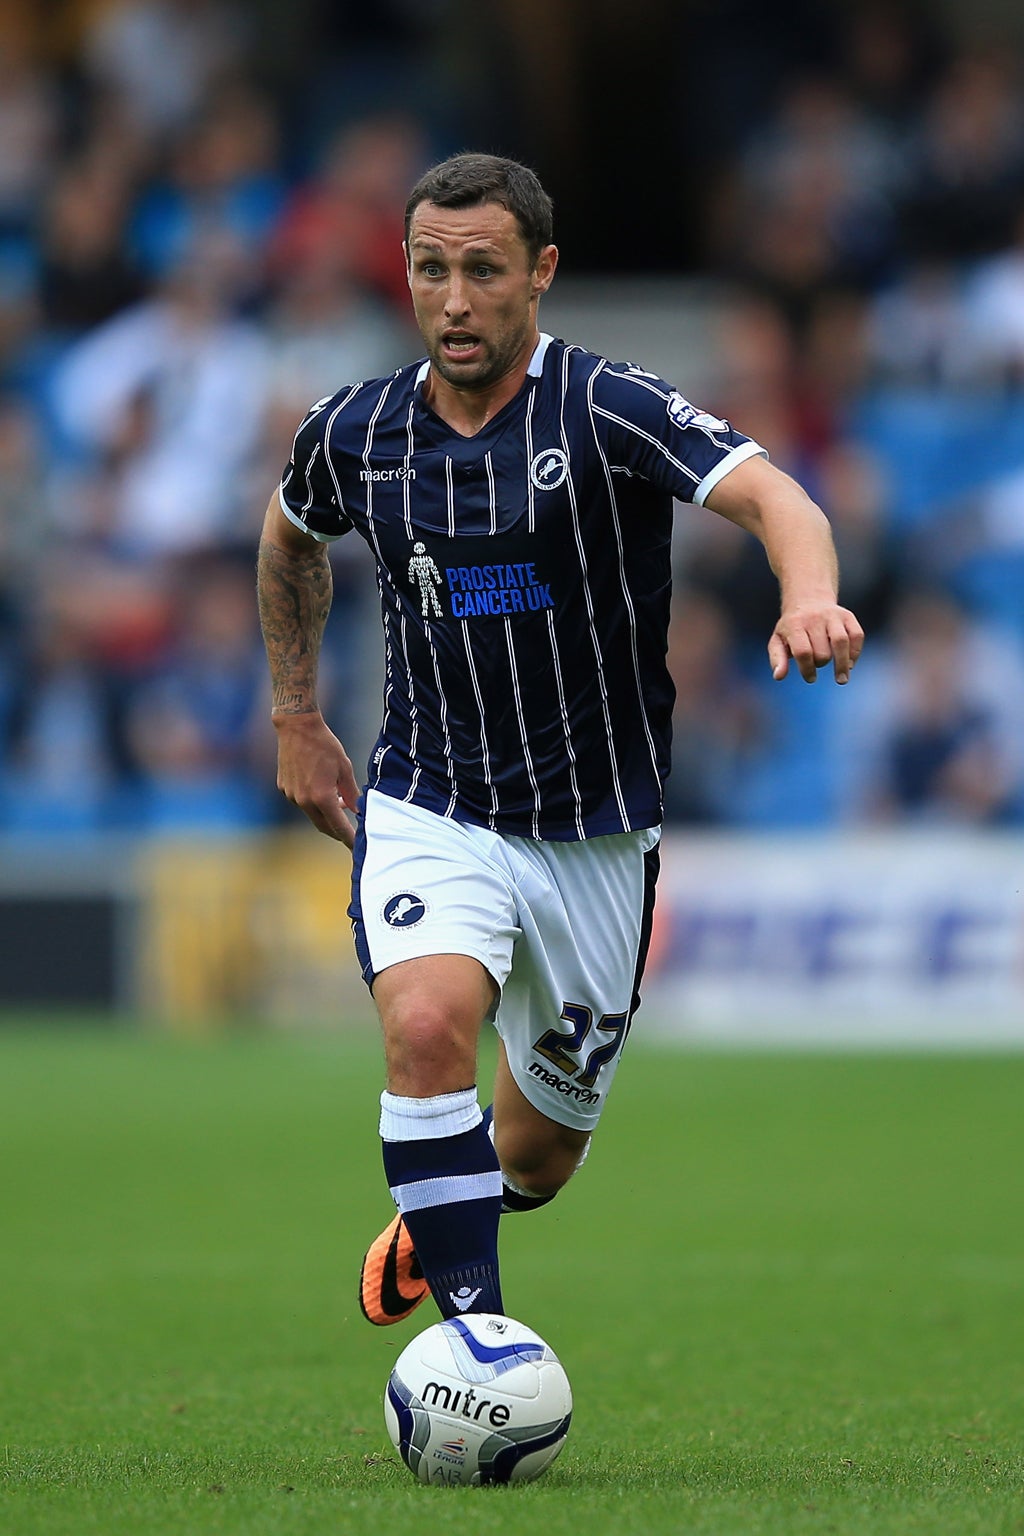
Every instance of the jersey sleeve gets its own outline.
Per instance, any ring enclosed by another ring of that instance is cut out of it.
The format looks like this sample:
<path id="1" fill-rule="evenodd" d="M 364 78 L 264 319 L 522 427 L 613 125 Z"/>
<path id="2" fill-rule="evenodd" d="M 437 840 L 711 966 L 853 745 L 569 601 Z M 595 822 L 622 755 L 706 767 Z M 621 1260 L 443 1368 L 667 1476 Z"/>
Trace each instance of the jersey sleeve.
<path id="1" fill-rule="evenodd" d="M 333 413 L 328 409 L 334 396 L 317 402 L 304 417 L 295 435 L 291 457 L 283 475 L 278 493 L 282 509 L 288 519 L 320 542 L 332 542 L 350 530 L 352 525 L 341 504 L 340 493 L 328 462 L 325 431 Z"/>
<path id="2" fill-rule="evenodd" d="M 608 364 L 594 381 L 593 410 L 604 435 L 611 469 L 640 476 L 681 500 L 703 505 L 709 493 L 734 467 L 749 458 L 769 456 L 761 445 L 733 428 L 729 422 L 701 410 L 662 379 L 631 364 Z"/>

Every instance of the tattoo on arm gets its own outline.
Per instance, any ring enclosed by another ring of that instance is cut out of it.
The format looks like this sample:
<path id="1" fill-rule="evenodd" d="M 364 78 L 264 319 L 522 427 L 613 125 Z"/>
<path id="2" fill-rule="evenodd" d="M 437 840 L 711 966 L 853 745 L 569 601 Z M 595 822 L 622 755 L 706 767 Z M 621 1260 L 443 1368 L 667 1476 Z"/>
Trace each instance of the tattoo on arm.
<path id="1" fill-rule="evenodd" d="M 312 713 L 317 709 L 317 676 L 320 648 L 333 594 L 332 576 L 326 546 L 315 543 L 308 552 L 289 552 L 263 538 L 259 548 L 257 582 L 260 619 L 272 682 L 272 712 L 278 714 Z"/>

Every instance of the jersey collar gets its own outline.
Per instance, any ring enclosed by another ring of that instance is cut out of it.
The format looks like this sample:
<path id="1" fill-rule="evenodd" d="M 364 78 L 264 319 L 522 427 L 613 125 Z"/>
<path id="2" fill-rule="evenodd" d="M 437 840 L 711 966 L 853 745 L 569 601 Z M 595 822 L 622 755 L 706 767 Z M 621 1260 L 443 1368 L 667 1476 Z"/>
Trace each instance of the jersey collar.
<path id="1" fill-rule="evenodd" d="M 538 377 L 542 375 L 545 355 L 548 347 L 552 341 L 552 335 L 545 333 L 540 333 L 538 342 L 530 361 L 527 371 L 528 376 Z"/>

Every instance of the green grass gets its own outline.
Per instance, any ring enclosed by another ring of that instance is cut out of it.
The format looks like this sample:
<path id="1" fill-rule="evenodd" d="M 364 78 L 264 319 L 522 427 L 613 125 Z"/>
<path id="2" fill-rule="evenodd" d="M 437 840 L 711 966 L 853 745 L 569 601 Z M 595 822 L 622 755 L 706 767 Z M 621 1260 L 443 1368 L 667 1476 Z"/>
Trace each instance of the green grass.
<path id="1" fill-rule="evenodd" d="M 379 1332 L 362 1322 L 352 1293 L 363 1246 L 389 1212 L 376 1143 L 377 1050 L 372 1025 L 336 1038 L 236 1036 L 187 1043 L 130 1031 L 0 1026 L 0 1531 L 5 1536 L 311 1536 L 315 1533 L 470 1532 L 474 1536 L 699 1533 L 967 1535 L 1024 1531 L 1024 1057 L 699 1054 L 632 1048 L 586 1170 L 552 1207 L 502 1225 L 505 1303 L 552 1341 L 573 1379 L 577 1411 L 567 1449 L 546 1478 L 525 1488 L 449 1491 L 420 1488 L 395 1460 L 383 1430 L 380 1397 L 392 1359 L 425 1317 Z"/>

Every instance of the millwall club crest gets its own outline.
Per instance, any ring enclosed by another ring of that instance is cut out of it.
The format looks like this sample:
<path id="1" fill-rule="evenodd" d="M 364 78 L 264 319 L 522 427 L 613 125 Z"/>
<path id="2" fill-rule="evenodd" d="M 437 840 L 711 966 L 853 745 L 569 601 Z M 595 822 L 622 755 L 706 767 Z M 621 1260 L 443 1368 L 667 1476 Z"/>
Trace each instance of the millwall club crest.
<path id="1" fill-rule="evenodd" d="M 530 466 L 530 479 L 535 489 L 547 491 L 554 489 L 561 485 L 567 476 L 569 467 L 567 454 L 561 448 L 548 448 L 536 454 Z"/>
<path id="2" fill-rule="evenodd" d="M 405 891 L 392 896 L 385 904 L 381 913 L 384 921 L 392 928 L 410 928 L 416 926 L 425 917 L 427 910 L 427 902 L 415 892 Z"/>
<path id="3" fill-rule="evenodd" d="M 413 544 L 413 553 L 409 561 L 408 574 L 410 583 L 419 589 L 422 615 L 426 618 L 433 616 L 442 617 L 443 613 L 437 594 L 436 588 L 441 586 L 442 579 L 436 563 L 427 552 L 423 542 L 418 541 Z"/>

